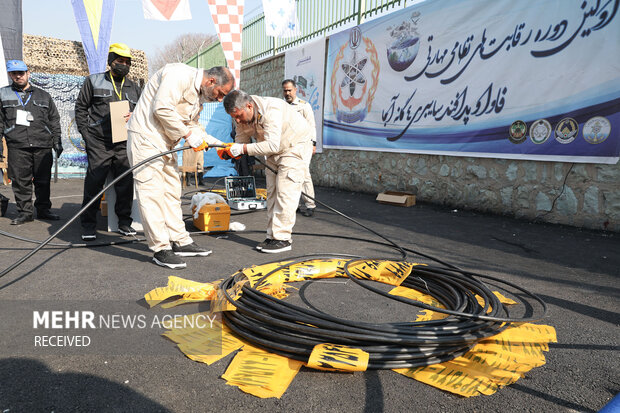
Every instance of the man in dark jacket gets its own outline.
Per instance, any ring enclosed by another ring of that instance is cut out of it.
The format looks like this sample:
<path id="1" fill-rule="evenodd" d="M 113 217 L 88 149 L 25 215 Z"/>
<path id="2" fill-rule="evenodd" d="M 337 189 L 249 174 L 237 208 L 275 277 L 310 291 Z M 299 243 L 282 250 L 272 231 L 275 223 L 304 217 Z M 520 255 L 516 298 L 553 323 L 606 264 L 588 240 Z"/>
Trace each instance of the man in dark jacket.
<path id="1" fill-rule="evenodd" d="M 127 156 L 127 141 L 113 143 L 110 114 L 110 103 L 125 100 L 129 102 L 129 111 L 132 112 L 141 94 L 140 86 L 126 77 L 130 69 L 131 61 L 131 52 L 126 44 L 115 43 L 110 46 L 108 58 L 109 71 L 89 76 L 84 83 L 75 104 L 75 118 L 78 129 L 84 140 L 88 159 L 88 168 L 84 183 L 83 206 L 102 190 L 108 173 L 112 171 L 114 179 L 130 168 Z M 132 221 L 131 214 L 133 198 L 133 176 L 129 174 L 115 184 L 116 201 L 115 212 L 118 218 L 118 231 L 124 235 L 133 235 L 137 232 L 131 227 Z M 81 216 L 82 240 L 96 240 L 96 215 L 99 203 L 95 201 Z M 131 115 L 127 113 L 126 120 Z"/>
<path id="2" fill-rule="evenodd" d="M 8 151 L 8 172 L 17 205 L 18 215 L 11 221 L 11 225 L 19 225 L 33 220 L 32 186 L 34 182 L 35 204 L 38 219 L 59 220 L 59 216 L 51 212 L 50 189 L 51 169 L 53 162 L 52 147 L 55 151 L 58 158 L 62 152 L 60 118 L 56 107 L 50 95 L 29 83 L 30 73 L 25 63 L 19 60 L 8 60 L 7 71 L 13 83 L 0 89 L 0 131 L 6 139 Z"/>

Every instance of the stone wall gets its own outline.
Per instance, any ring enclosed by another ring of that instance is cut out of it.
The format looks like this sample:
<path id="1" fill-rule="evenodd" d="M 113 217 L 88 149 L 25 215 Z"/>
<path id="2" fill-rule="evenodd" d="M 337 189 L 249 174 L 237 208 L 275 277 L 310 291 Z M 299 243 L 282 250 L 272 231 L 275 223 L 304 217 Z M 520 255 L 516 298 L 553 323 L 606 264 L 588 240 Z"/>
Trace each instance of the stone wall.
<path id="1" fill-rule="evenodd" d="M 281 83 L 284 79 L 284 53 L 271 58 L 263 60 L 257 63 L 253 63 L 243 67 L 242 66 L 240 88 L 250 94 L 265 96 L 282 97 L 282 92 Z"/>
<path id="2" fill-rule="evenodd" d="M 311 165 L 311 172 L 316 185 L 374 194 L 386 190 L 417 191 L 417 201 L 512 216 L 529 220 L 563 224 L 594 229 L 620 232 L 620 164 L 613 165 L 528 161 L 381 152 L 324 149 L 324 153 L 315 155 Z M 284 78 L 284 55 L 279 56 L 244 67 L 241 72 L 241 88 L 251 94 L 281 97 L 281 82 Z"/>
<path id="3" fill-rule="evenodd" d="M 85 76 L 89 75 L 87 60 L 81 42 L 24 34 L 23 37 L 23 58 L 31 73 L 63 74 Z M 132 64 L 129 77 L 135 80 L 144 82 L 148 81 L 148 66 L 146 54 L 141 50 L 131 49 L 132 57 Z"/>

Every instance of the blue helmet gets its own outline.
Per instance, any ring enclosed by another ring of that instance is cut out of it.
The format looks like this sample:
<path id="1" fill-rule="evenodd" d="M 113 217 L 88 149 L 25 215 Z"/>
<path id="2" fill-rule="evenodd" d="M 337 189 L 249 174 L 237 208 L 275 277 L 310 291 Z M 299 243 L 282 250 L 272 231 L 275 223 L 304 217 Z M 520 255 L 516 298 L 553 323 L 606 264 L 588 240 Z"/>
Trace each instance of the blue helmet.
<path id="1" fill-rule="evenodd" d="M 19 60 L 9 60 L 6 65 L 7 69 L 7 72 L 24 71 L 28 71 L 28 67 L 27 66 L 23 61 Z"/>

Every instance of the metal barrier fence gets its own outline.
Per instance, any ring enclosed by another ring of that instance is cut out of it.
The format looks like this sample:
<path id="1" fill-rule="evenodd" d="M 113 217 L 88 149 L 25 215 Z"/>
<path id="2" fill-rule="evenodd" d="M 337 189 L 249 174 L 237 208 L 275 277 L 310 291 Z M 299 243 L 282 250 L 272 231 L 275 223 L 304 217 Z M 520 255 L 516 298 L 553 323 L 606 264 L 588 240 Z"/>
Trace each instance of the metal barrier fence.
<path id="1" fill-rule="evenodd" d="M 266 35 L 264 13 L 244 23 L 242 34 L 243 43 L 242 52 L 242 66 L 280 53 L 313 38 L 326 35 L 350 24 L 355 25 L 395 10 L 400 9 L 419 2 L 423 0 L 297 0 L 297 15 L 301 32 L 300 36 L 279 39 Z M 225 65 L 225 61 L 219 41 L 212 44 L 185 62 L 190 66 L 207 68 L 216 65 Z"/>

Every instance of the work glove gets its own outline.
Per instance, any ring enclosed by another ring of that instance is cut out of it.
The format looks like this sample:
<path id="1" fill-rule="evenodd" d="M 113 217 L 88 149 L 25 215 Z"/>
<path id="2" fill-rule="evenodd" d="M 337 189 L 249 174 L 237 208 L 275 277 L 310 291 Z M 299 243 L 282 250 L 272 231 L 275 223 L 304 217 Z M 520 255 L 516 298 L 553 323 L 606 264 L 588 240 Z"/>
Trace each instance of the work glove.
<path id="1" fill-rule="evenodd" d="M 224 143 L 225 147 L 217 149 L 217 153 L 221 160 L 238 159 L 241 155 L 241 151 L 237 150 L 240 146 L 242 151 L 243 146 L 240 144 L 228 143 Z M 232 151 L 233 146 L 235 149 L 233 153 L 233 149 Z"/>
<path id="2" fill-rule="evenodd" d="M 190 132 L 190 135 L 185 138 L 186 142 L 188 143 L 190 147 L 192 147 L 195 152 L 198 152 L 203 150 L 208 149 L 208 145 L 206 141 L 199 135 L 201 134 L 195 134 Z"/>
<path id="3" fill-rule="evenodd" d="M 195 152 L 199 152 L 208 149 L 209 146 L 208 145 L 206 141 L 202 141 L 202 143 L 197 147 L 193 147 L 193 151 Z"/>
<path id="4" fill-rule="evenodd" d="M 60 140 L 57 140 L 59 141 L 53 143 L 53 148 L 56 154 L 56 158 L 59 159 L 63 151 L 63 148 Z"/>

